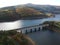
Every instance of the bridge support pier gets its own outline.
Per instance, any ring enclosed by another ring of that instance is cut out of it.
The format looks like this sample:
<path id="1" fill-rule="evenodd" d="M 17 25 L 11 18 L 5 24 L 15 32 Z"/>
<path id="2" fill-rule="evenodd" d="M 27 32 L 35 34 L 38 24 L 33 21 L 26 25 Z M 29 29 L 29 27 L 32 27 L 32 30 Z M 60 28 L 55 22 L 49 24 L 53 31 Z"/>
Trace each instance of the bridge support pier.
<path id="1" fill-rule="evenodd" d="M 42 32 L 43 27 L 41 25 L 40 29 Z"/>
<path id="2" fill-rule="evenodd" d="M 39 26 L 38 31 L 40 31 L 40 27 Z"/>
<path id="3" fill-rule="evenodd" d="M 36 32 L 36 28 L 34 29 L 35 31 L 33 32 Z"/>
<path id="4" fill-rule="evenodd" d="M 26 30 L 25 34 L 28 34 L 28 31 Z"/>
<path id="5" fill-rule="evenodd" d="M 44 25 L 38 25 L 27 27 L 21 28 L 16 31 L 19 32 L 20 32 L 25 34 L 34 32 L 41 31 L 44 29 L 48 29 L 46 28 L 50 25 L 46 24 Z"/>
<path id="6" fill-rule="evenodd" d="M 33 32 L 31 28 L 30 31 L 31 34 Z"/>

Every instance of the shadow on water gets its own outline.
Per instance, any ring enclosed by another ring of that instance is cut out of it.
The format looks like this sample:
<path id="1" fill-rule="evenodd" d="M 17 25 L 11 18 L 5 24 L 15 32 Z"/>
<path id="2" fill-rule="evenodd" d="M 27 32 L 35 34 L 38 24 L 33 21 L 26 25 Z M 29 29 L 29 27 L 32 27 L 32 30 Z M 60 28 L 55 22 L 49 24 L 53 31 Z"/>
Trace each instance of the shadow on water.
<path id="1" fill-rule="evenodd" d="M 53 30 L 44 30 L 40 31 L 32 33 L 26 34 L 34 41 L 36 41 L 34 42 L 38 45 L 60 45 L 60 33 L 52 31 Z"/>
<path id="2" fill-rule="evenodd" d="M 56 31 L 50 30 L 48 30 L 52 33 L 54 33 Z"/>

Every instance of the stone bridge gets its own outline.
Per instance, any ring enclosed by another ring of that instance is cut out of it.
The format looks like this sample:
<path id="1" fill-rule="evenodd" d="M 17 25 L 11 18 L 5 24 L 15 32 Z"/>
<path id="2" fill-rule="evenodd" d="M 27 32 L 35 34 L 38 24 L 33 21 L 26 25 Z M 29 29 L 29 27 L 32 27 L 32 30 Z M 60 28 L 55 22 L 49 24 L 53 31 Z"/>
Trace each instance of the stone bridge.
<path id="1" fill-rule="evenodd" d="M 45 28 L 49 26 L 49 24 L 40 24 L 38 25 L 30 26 L 17 29 L 16 28 L 17 32 L 25 33 L 23 34 L 31 33 L 39 31 L 42 31 L 44 28 L 45 26 Z"/>

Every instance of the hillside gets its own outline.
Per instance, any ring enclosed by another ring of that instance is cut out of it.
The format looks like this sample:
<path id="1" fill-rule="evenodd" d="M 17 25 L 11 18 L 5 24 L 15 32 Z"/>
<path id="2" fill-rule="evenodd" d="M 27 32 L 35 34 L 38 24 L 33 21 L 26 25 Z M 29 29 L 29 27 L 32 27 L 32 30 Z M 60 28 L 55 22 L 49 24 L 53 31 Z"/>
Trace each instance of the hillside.
<path id="1" fill-rule="evenodd" d="M 60 32 L 60 22 L 56 21 L 47 21 L 43 23 L 45 24 L 49 24 L 48 29 L 49 30 L 57 32 Z"/>
<path id="2" fill-rule="evenodd" d="M 45 18 L 53 16 L 53 13 L 60 13 L 60 9 L 59 6 L 55 6 L 45 5 L 41 5 L 29 4 L 25 4 L 23 5 L 12 6 L 8 7 L 0 8 L 0 22 L 9 21 L 13 21 L 21 19 L 29 20 L 30 19 L 36 19 Z"/>
<path id="3" fill-rule="evenodd" d="M 45 12 L 56 13 L 60 13 L 60 6 L 50 5 L 39 5 L 28 3 L 29 4 L 25 4 L 13 6 L 8 7 L 0 8 L 0 12 L 1 10 L 10 9 L 15 10 L 17 8 L 27 7 L 32 8 L 39 11 Z"/>
<path id="4" fill-rule="evenodd" d="M 53 13 L 57 13 L 55 14 L 59 13 L 60 15 L 60 6 L 50 5 L 39 5 L 28 3 L 30 4 L 25 4 L 25 6 L 30 7 L 43 12 Z"/>
<path id="5" fill-rule="evenodd" d="M 43 13 L 36 10 L 32 8 L 24 7 L 20 8 L 16 8 L 16 12 L 22 16 L 28 16 L 39 15 L 43 15 Z"/>
<path id="6" fill-rule="evenodd" d="M 58 14 L 59 13 L 60 15 L 60 6 L 50 5 L 39 5 L 28 3 L 29 4 L 19 5 L 15 6 L 15 8 L 20 7 L 28 7 L 33 8 L 39 11 L 45 12 Z"/>
<path id="7" fill-rule="evenodd" d="M 23 34 L 16 31 L 11 30 L 9 31 L 0 31 L 0 45 L 35 45 L 35 43 L 27 36 Z"/>
<path id="8" fill-rule="evenodd" d="M 0 10 L 0 22 L 9 21 L 13 21 L 21 19 L 28 19 L 26 20 L 31 19 L 35 19 L 44 18 L 52 16 L 52 14 L 48 15 L 45 15 L 47 14 L 41 11 L 39 11 L 33 8 L 27 7 L 19 7 L 15 9 L 14 8 L 10 9 L 12 8 L 7 8 L 6 10 L 6 8 L 3 10 L 4 9 Z"/>

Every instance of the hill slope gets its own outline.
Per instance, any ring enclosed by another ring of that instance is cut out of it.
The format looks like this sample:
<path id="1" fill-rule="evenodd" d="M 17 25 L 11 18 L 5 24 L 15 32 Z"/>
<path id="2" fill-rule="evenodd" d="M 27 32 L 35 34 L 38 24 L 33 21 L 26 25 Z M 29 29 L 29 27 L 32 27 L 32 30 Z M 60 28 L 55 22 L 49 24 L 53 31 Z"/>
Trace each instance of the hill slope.
<path id="1" fill-rule="evenodd" d="M 23 34 L 16 31 L 11 30 L 9 31 L 0 31 L 0 45 L 35 45 L 35 43 L 27 36 Z"/>
<path id="2" fill-rule="evenodd" d="M 58 7 L 56 6 L 45 5 L 41 5 L 29 4 L 23 4 L 25 5 L 20 5 L 7 7 L 3 8 L 0 9 L 0 22 L 9 21 L 13 21 L 21 19 L 36 19 L 43 18 L 50 17 L 54 14 L 51 13 L 59 13 L 60 12 L 59 8 L 60 9 L 58 5 Z M 46 14 L 47 13 L 49 14 Z"/>

